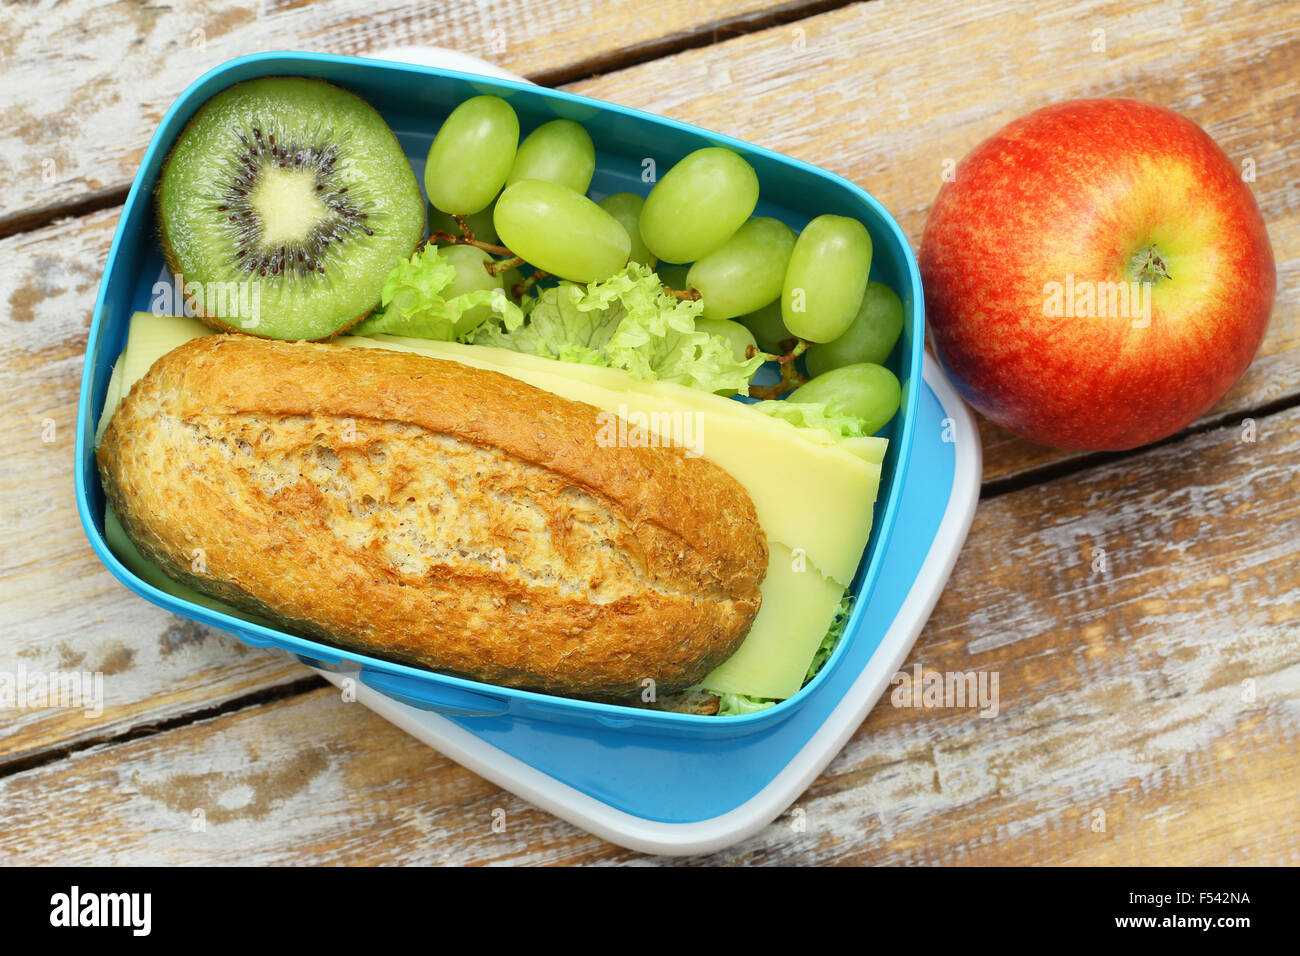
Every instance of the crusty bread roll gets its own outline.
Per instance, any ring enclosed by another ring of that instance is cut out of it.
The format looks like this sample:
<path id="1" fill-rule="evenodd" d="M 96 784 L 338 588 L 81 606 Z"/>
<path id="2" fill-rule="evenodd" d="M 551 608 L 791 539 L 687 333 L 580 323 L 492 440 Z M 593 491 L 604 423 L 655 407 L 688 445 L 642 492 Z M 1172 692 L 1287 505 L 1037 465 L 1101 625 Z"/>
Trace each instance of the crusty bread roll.
<path id="1" fill-rule="evenodd" d="M 138 548 L 171 576 L 230 604 L 284 623 L 285 628 L 337 646 L 497 684 L 581 697 L 618 698 L 636 695 L 651 678 L 659 694 L 689 687 L 737 650 L 757 612 L 767 561 L 767 542 L 744 488 L 718 466 L 673 447 L 606 447 L 598 443 L 598 410 L 492 372 L 409 353 L 219 335 L 194 340 L 159 359 L 114 412 L 97 454 L 107 499 Z"/>

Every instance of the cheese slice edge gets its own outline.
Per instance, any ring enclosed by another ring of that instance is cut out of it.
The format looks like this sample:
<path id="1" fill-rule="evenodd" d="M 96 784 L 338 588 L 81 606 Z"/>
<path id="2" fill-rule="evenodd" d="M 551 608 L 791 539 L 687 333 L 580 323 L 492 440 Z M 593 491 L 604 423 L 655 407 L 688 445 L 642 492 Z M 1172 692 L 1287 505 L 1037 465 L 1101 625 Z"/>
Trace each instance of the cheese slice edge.
<path id="1" fill-rule="evenodd" d="M 770 557 L 761 610 L 739 651 L 711 673 L 702 686 L 715 692 L 781 699 L 795 694 L 865 550 L 880 475 L 880 463 L 867 460 L 883 453 L 884 439 L 869 440 L 866 455 L 797 434 L 808 430 L 748 410 L 740 403 L 668 383 L 640 382 L 621 370 L 562 363 L 505 350 L 448 343 L 346 336 L 334 341 L 341 346 L 394 348 L 446 358 L 509 375 L 575 401 L 583 401 L 621 416 L 690 410 L 699 415 L 699 453 L 725 469 L 747 488 L 769 540 Z M 115 367 L 96 439 L 122 399 L 158 358 L 192 338 L 217 333 L 192 318 L 137 313 L 133 318 L 126 349 Z M 156 586 L 171 579 L 146 573 L 143 556 L 132 552 L 129 566 Z M 124 534 L 111 535 L 110 545 L 121 557 Z M 799 500 L 820 503 L 816 511 L 799 508 Z"/>

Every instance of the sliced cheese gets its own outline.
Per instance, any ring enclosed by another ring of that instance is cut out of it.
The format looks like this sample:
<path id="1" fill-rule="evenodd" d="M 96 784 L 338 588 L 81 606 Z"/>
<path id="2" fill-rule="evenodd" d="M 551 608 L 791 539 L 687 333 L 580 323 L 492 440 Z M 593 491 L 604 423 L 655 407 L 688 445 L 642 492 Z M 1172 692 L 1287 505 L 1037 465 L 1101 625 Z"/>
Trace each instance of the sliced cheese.
<path id="1" fill-rule="evenodd" d="M 837 582 L 825 577 L 799 555 L 780 543 L 769 542 L 770 554 L 768 573 L 761 588 L 763 600 L 761 609 L 740 649 L 707 676 L 701 686 L 716 693 L 732 693 L 764 698 L 784 699 L 797 692 L 817 650 L 830 627 L 843 596 L 844 588 Z"/>
<path id="2" fill-rule="evenodd" d="M 94 443 L 97 449 L 102 439 L 103 433 L 109 420 L 119 404 L 124 394 L 122 386 L 124 375 L 125 364 L 120 355 L 118 360 L 113 366 L 106 392 L 105 405 L 97 425 Z"/>
<path id="3" fill-rule="evenodd" d="M 576 365 L 496 347 L 426 340 L 410 337 L 382 334 L 362 340 L 352 336 L 335 339 L 337 343 L 365 345 L 380 343 L 405 346 L 430 355 L 438 355 L 469 364 L 490 363 L 493 368 L 508 368 L 522 372 L 554 373 L 558 364 L 564 370 L 563 374 L 615 391 L 631 390 L 653 395 L 667 395 L 691 409 L 707 409 L 723 414 L 751 418 L 753 413 L 744 411 L 744 404 L 722 396 L 670 382 L 652 382 L 639 379 L 620 369 L 590 365 Z M 815 445 L 838 448 L 876 464 L 882 463 L 889 441 L 880 437 L 838 439 L 820 429 L 802 428 L 781 420 L 777 430 L 787 430 L 790 436 Z"/>
<path id="4" fill-rule="evenodd" d="M 103 432 L 121 400 L 128 394 L 132 386 L 143 377 L 157 359 L 194 338 L 216 333 L 197 319 L 185 316 L 161 315 L 141 311 L 133 314 L 129 324 L 126 347 L 113 369 L 106 395 L 104 408 L 97 426 L 95 442 L 97 448 Z"/>
<path id="5" fill-rule="evenodd" d="M 144 376 L 158 358 L 197 337 L 214 334 L 214 330 L 195 318 L 185 316 L 159 315 L 143 312 L 138 312 L 133 315 L 129 328 L 125 358 L 123 398 L 134 383 Z"/>
<path id="6" fill-rule="evenodd" d="M 887 439 L 876 436 L 841 438 L 838 444 L 841 449 L 852 452 L 867 461 L 878 465 L 882 465 L 889 444 Z M 806 431 L 809 429 L 800 429 Z"/>

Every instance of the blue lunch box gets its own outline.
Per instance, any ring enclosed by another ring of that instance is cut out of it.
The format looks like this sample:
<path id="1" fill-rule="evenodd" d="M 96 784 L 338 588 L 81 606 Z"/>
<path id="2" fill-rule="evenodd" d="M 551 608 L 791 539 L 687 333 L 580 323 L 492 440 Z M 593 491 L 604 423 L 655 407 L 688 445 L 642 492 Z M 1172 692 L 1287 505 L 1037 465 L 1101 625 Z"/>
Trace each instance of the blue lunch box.
<path id="1" fill-rule="evenodd" d="M 134 592 L 173 613 L 230 632 L 249 645 L 279 648 L 314 668 L 348 673 L 379 693 L 421 709 L 463 718 L 524 718 L 670 737 L 721 739 L 757 733 L 788 719 L 833 673 L 866 626 L 864 614 L 895 524 L 913 445 L 921 386 L 924 305 L 918 269 L 908 241 L 891 215 L 868 193 L 847 180 L 813 166 L 731 138 L 645 112 L 524 83 L 414 65 L 299 52 L 255 54 L 229 61 L 195 81 L 166 112 L 135 176 L 111 246 L 91 324 L 78 409 L 75 485 L 80 518 L 95 552 L 114 575 Z M 520 118 L 521 136 L 559 116 L 583 123 L 598 147 L 591 191 L 598 197 L 624 190 L 645 195 L 652 184 L 641 180 L 647 157 L 663 172 L 688 153 L 705 146 L 723 146 L 739 153 L 755 168 L 761 185 L 757 215 L 779 218 L 798 231 L 814 216 L 830 213 L 856 218 L 868 228 L 875 246 L 870 277 L 891 287 L 901 297 L 905 314 L 903 333 L 887 363 L 904 387 L 901 410 L 881 434 L 889 438 L 870 541 L 851 587 L 856 600 L 842 640 L 818 676 L 792 698 L 752 714 L 724 717 L 666 712 L 577 700 L 502 687 L 407 666 L 340 649 L 209 609 L 161 591 L 133 574 L 109 549 L 104 538 L 104 497 L 94 461 L 94 432 L 104 405 L 111 369 L 124 347 L 131 313 L 150 308 L 153 286 L 163 272 L 152 197 L 163 162 L 187 122 L 215 93 L 244 80 L 273 75 L 314 76 L 352 91 L 377 108 L 396 134 L 421 181 L 425 154 L 445 116 L 464 99 L 487 92 L 507 98 Z"/>

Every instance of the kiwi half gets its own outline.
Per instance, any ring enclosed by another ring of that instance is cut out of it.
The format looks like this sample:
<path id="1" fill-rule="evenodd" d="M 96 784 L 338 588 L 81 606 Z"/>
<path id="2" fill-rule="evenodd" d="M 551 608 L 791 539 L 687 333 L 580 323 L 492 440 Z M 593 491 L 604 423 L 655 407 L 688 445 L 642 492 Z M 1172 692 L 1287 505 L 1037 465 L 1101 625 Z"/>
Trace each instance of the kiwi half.
<path id="1" fill-rule="evenodd" d="M 353 94 L 317 79 L 273 76 L 240 83 L 214 96 L 187 125 L 165 163 L 156 198 L 162 246 L 169 269 L 182 276 L 188 300 L 210 326 L 279 339 L 321 339 L 334 335 L 364 318 L 377 304 L 388 272 L 412 253 L 424 235 L 425 211 L 418 181 L 394 134 L 374 108 Z"/>

